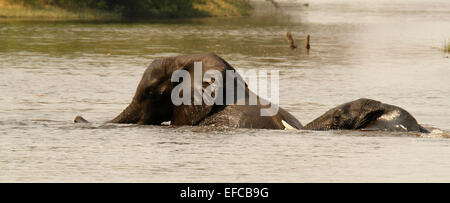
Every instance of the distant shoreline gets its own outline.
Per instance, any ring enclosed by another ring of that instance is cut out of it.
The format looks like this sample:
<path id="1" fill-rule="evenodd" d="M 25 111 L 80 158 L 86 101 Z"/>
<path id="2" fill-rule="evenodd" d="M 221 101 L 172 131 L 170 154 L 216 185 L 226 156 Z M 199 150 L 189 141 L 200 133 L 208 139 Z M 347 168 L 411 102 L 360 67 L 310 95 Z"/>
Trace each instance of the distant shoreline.
<path id="1" fill-rule="evenodd" d="M 36 20 L 98 20 L 102 19 L 107 20 L 117 20 L 121 18 L 120 14 L 92 9 L 81 9 L 78 11 L 72 11 L 54 6 L 47 5 L 43 5 L 38 7 L 19 3 L 13 3 L 9 1 L 5 0 L 0 0 L 0 19 L 13 19 Z"/>
<path id="2" fill-rule="evenodd" d="M 107 20 L 131 20 L 136 19 L 140 20 L 153 19 L 190 18 L 203 17 L 214 17 L 237 16 L 246 16 L 250 15 L 252 8 L 248 2 L 244 0 L 211 0 L 200 3 L 194 3 L 191 11 L 187 11 L 181 16 L 174 16 L 149 14 L 148 16 L 124 16 L 122 13 L 90 8 L 85 8 L 69 9 L 46 4 L 36 3 L 39 5 L 29 5 L 22 3 L 18 3 L 11 0 L 0 0 L 0 19 L 3 20 L 95 20 Z"/>

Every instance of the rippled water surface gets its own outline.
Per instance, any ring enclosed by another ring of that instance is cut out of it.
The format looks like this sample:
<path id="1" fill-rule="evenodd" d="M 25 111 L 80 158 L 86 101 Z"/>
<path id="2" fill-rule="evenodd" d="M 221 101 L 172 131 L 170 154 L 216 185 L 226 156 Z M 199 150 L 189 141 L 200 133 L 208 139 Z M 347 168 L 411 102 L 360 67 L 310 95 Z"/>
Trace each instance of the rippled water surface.
<path id="1" fill-rule="evenodd" d="M 254 17 L 190 19 L 143 22 L 49 22 L 0 20 L 0 182 L 94 181 L 103 182 L 199 182 L 277 182 L 406 181 L 435 182 L 450 181 L 450 60 L 442 50 L 445 40 L 450 37 L 450 2 L 446 0 L 400 0 L 392 1 L 346 0 L 313 0 L 304 8 L 305 1 L 282 1 L 282 12 L 273 9 L 255 13 Z M 403 107 L 416 117 L 419 122 L 434 132 L 430 134 L 338 131 L 324 132 L 185 127 L 147 126 L 101 124 L 117 115 L 130 102 L 144 69 L 158 57 L 214 51 L 238 69 L 275 69 L 280 71 L 280 104 L 305 124 L 336 105 L 362 97 L 367 97 Z M 312 49 L 308 52 L 300 48 L 291 52 L 283 35 L 290 30 L 301 48 L 306 34 L 310 34 Z M 89 124 L 73 124 L 72 120 L 79 113 L 95 123 Z M 257 10 L 267 6 L 262 3 L 258 3 Z"/>

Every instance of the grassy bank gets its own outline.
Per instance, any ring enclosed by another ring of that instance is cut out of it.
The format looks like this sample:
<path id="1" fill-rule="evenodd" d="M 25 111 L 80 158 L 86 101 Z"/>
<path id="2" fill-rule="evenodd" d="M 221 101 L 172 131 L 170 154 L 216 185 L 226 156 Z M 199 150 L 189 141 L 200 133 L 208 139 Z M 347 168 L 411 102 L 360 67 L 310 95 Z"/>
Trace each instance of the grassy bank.
<path id="1" fill-rule="evenodd" d="M 90 0 L 0 0 L 0 18 L 37 19 L 85 20 L 107 20 L 130 19 L 141 18 L 145 19 L 166 18 L 195 17 L 222 16 L 244 16 L 249 15 L 252 9 L 247 0 L 151 0 L 144 1 L 140 0 L 120 1 L 102 0 L 98 1 Z"/>
<path id="2" fill-rule="evenodd" d="M 194 9 L 206 14 L 208 16 L 247 16 L 251 14 L 252 8 L 248 2 L 249 1 L 243 0 L 205 0 L 201 1 L 196 1 L 193 5 Z"/>
<path id="3" fill-rule="evenodd" d="M 58 19 L 71 20 L 80 19 L 84 20 L 109 19 L 120 19 L 121 17 L 119 14 L 111 12 L 104 11 L 96 9 L 82 8 L 76 10 L 72 10 L 61 8 L 57 6 L 43 4 L 41 5 L 31 5 L 24 3 L 16 2 L 12 2 L 5 0 L 0 0 L 0 18 L 27 19 Z"/>

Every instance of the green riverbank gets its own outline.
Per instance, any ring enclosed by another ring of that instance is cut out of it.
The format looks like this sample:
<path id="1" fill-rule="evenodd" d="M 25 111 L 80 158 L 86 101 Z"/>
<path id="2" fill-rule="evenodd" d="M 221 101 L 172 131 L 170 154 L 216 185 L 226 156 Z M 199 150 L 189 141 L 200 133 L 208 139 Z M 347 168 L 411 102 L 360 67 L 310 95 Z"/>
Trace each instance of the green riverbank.
<path id="1" fill-rule="evenodd" d="M 13 19 L 39 19 L 66 20 L 109 20 L 132 19 L 150 19 L 171 18 L 194 17 L 227 16 L 245 16 L 250 15 L 252 8 L 247 0 L 136 0 L 126 1 L 102 0 L 98 1 L 92 0 L 0 0 L 0 18 Z"/>

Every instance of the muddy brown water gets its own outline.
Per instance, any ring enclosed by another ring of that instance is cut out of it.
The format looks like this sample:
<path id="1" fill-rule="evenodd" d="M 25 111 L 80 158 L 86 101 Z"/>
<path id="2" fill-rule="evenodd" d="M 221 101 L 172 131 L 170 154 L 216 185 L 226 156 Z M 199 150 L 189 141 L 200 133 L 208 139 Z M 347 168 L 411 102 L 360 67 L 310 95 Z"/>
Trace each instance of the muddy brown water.
<path id="1" fill-rule="evenodd" d="M 304 1 L 281 1 L 282 13 L 273 9 L 252 17 L 191 19 L 138 22 L 81 22 L 0 20 L 0 178 L 1 182 L 207 182 L 377 182 L 396 181 L 409 182 L 450 182 L 450 60 L 440 48 L 450 36 L 450 3 L 445 0 L 408 1 L 317 0 L 309 2 L 309 7 L 303 7 Z M 203 52 L 215 52 L 239 70 L 260 69 L 280 71 L 280 104 L 305 124 L 336 105 L 363 97 L 375 99 L 406 108 L 421 124 L 434 131 L 430 134 L 406 133 L 337 131 L 324 132 L 185 127 L 169 127 L 101 124 L 117 115 L 130 101 L 143 72 L 153 59 L 160 57 Z M 311 35 L 311 51 L 300 48 L 291 52 L 284 37 L 286 31 L 290 31 L 301 48 L 307 34 Z M 72 120 L 79 113 L 93 124 L 73 124 Z"/>

